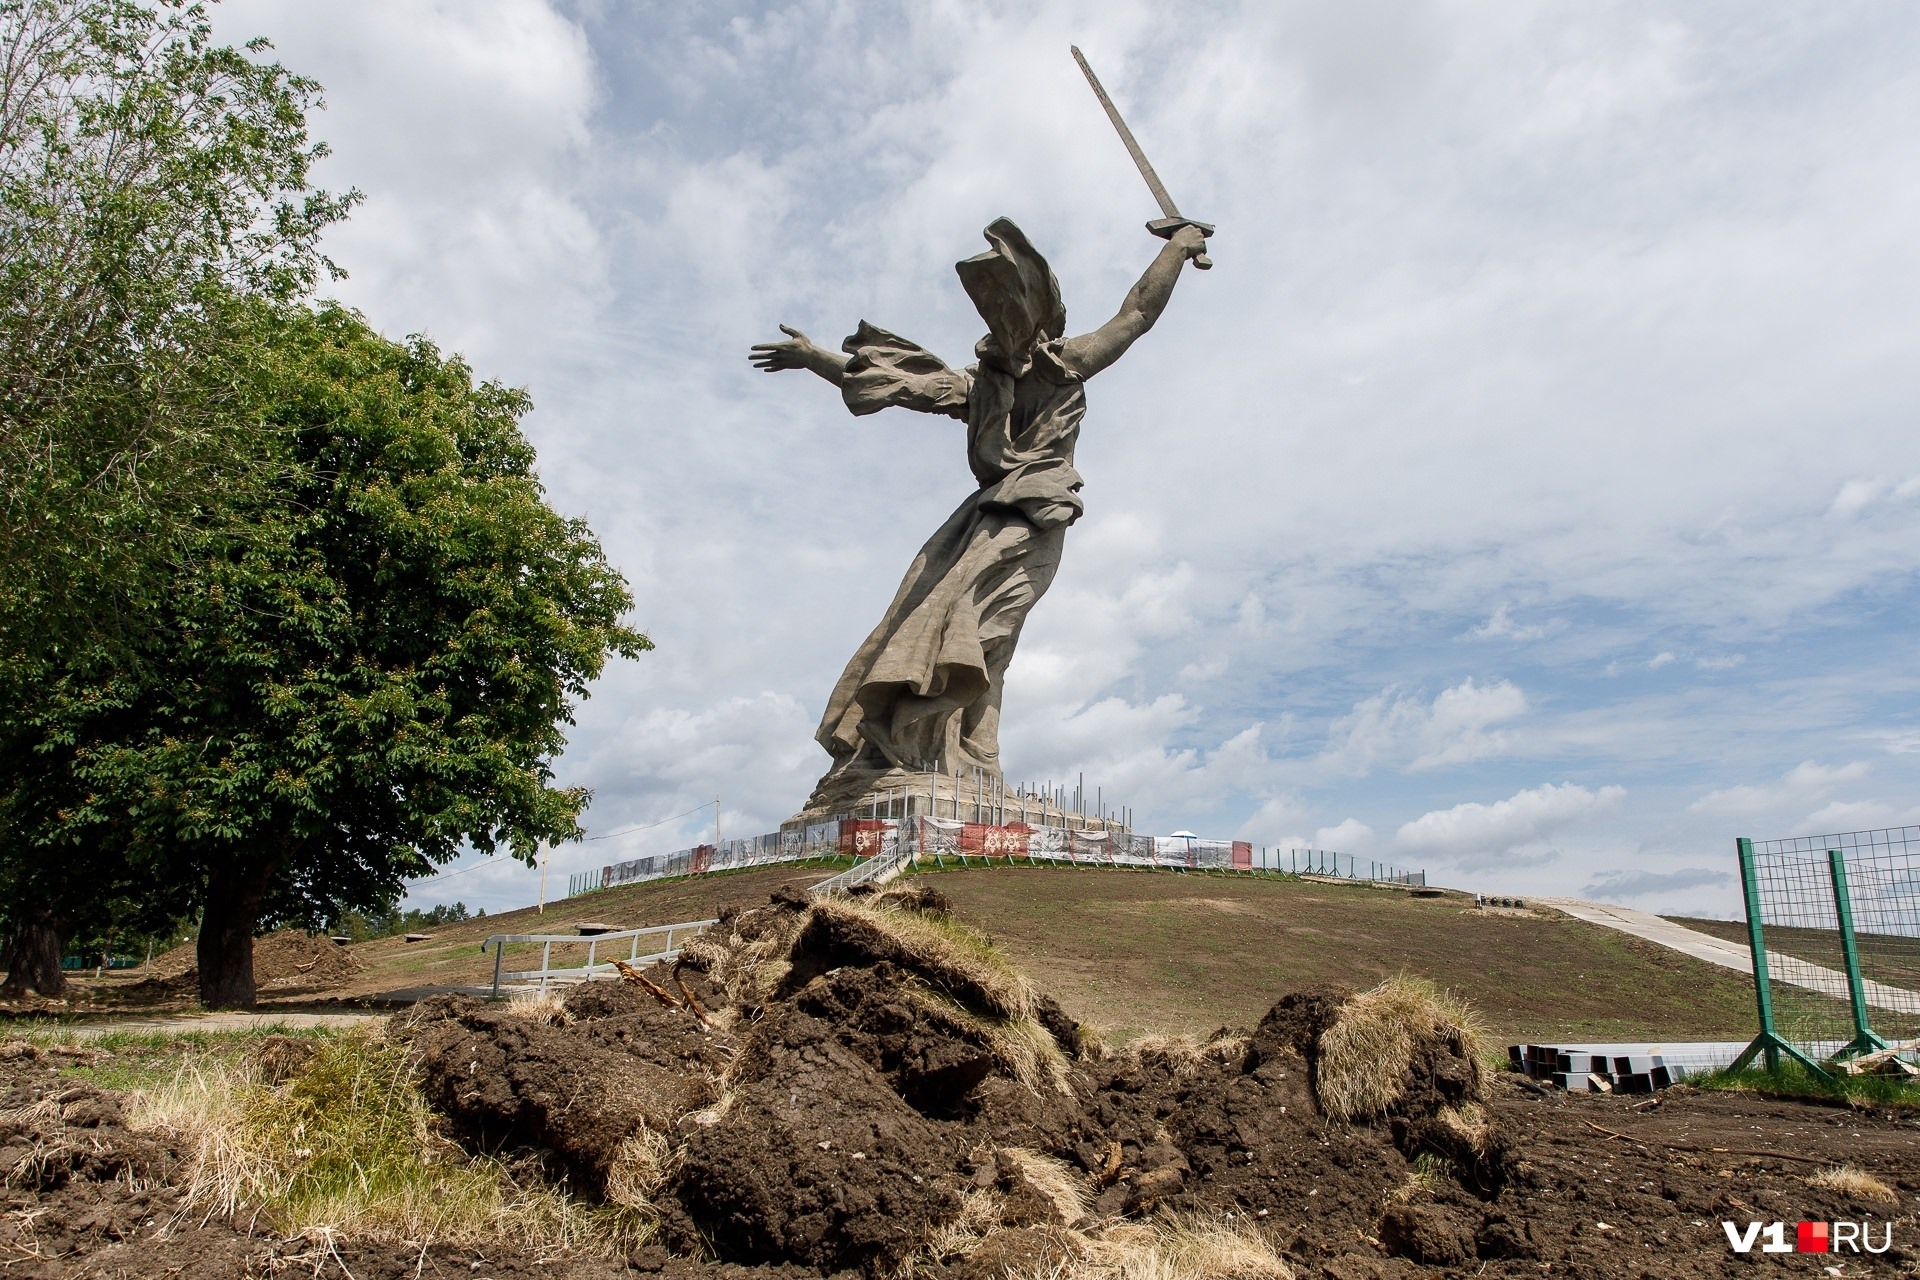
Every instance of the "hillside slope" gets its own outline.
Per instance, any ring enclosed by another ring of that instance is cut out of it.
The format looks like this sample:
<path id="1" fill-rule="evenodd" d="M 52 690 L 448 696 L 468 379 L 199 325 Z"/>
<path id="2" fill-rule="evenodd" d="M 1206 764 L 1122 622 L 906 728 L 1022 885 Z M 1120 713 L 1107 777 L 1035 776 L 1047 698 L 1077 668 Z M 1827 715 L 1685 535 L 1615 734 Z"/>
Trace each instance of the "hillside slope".
<path id="1" fill-rule="evenodd" d="M 1457 897 L 1419 899 L 1397 890 L 1349 884 L 1179 874 L 1039 868 L 979 868 L 921 874 L 953 900 L 959 917 L 986 931 L 1077 1017 L 1111 1027 L 1121 1038 L 1144 1032 L 1207 1032 L 1218 1026 L 1254 1023 L 1282 992 L 1320 981 L 1365 987 L 1401 970 L 1427 977 L 1468 997 L 1501 1039 L 1740 1039 L 1752 1033 L 1751 996 L 1742 977 L 1616 932 L 1557 915 L 1475 911 Z M 828 869 L 771 868 L 637 885 L 549 905 L 543 916 L 529 909 L 441 928 L 429 942 L 383 939 L 353 948 L 367 966 L 340 995 L 348 997 L 428 984 L 484 981 L 493 966 L 477 945 L 492 932 L 568 932 L 576 922 L 597 921 L 630 927 L 712 916 L 725 906 L 760 904 L 777 885 L 818 880 Z M 554 963 L 579 963 L 557 948 Z"/>
<path id="2" fill-rule="evenodd" d="M 1742 976 L 1626 935 L 1557 914 L 1477 911 L 1457 896 L 1425 899 L 1367 884 L 1043 869 L 997 869 L 937 874 L 929 879 L 953 900 L 960 915 L 986 929 L 1077 1016 L 1126 1031 L 1206 1031 L 1222 1025 L 1251 1024 L 1285 991 L 1319 981 L 1365 987 L 1399 971 L 1424 976 L 1467 997 L 1502 1040 L 1742 1039 L 1753 1033 L 1751 988 Z"/>

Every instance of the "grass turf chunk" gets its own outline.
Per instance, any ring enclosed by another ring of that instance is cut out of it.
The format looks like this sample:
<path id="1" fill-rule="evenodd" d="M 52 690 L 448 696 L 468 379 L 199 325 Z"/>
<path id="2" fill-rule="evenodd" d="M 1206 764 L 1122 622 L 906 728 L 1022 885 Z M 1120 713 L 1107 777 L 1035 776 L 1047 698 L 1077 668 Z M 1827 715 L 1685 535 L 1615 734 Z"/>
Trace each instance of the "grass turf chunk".
<path id="1" fill-rule="evenodd" d="M 1399 975 L 1345 1002 L 1320 1036 L 1316 1066 L 1316 1089 L 1323 1111 L 1338 1119 L 1351 1120 L 1383 1115 L 1404 1097 L 1417 1055 L 1428 1045 L 1446 1048 L 1448 1055 L 1461 1061 L 1468 1076 L 1461 1089 L 1466 1098 L 1484 1102 L 1486 1091 L 1480 1030 L 1470 1007 L 1425 979 Z"/>

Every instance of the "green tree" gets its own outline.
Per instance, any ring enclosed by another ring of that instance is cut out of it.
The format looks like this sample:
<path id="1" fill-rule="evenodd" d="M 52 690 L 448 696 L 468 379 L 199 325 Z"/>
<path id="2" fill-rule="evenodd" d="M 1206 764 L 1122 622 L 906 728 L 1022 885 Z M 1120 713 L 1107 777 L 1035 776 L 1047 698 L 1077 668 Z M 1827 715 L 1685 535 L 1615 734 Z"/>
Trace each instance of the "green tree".
<path id="1" fill-rule="evenodd" d="M 530 406 L 525 393 L 483 382 L 422 339 L 391 343 L 344 309 L 278 311 L 261 380 L 282 450 L 283 488 L 249 497 L 202 537 L 167 593 L 164 610 L 120 670 L 127 686 L 104 708 L 97 674 L 78 669 L 46 686 L 34 750 L 68 765 L 57 830 L 108 833 L 164 883 L 192 885 L 202 910 L 198 951 L 200 998 L 209 1008 L 252 1004 L 251 937 L 264 922 L 318 925 L 347 911 L 392 903 L 405 881 L 470 847 L 533 861 L 540 843 L 577 838 L 586 791 L 554 786 L 550 765 L 575 705 L 610 654 L 635 656 L 651 643 L 619 620 L 632 601 L 586 525 L 548 507 L 518 420 Z"/>
<path id="2" fill-rule="evenodd" d="M 137 625 L 205 511 L 239 488 L 262 482 L 260 426 L 242 392 L 253 353 L 249 299 L 299 299 L 331 265 L 317 249 L 318 235 L 355 200 L 310 188 L 309 167 L 325 150 L 308 139 L 305 115 L 319 104 L 318 86 L 263 58 L 263 41 L 239 49 L 213 44 L 204 6 L 174 0 L 0 0 L 0 682 L 30 686 L 37 677 L 22 662 Z"/>

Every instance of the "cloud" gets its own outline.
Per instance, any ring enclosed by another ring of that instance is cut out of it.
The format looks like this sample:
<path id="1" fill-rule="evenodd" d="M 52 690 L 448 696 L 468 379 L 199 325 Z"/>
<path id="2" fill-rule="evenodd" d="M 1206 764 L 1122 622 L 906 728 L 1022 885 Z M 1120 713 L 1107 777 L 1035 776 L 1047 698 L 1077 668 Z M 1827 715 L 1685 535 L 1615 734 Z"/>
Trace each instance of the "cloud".
<path id="1" fill-rule="evenodd" d="M 1863 778 L 1871 772 L 1871 766 L 1863 760 L 1836 766 L 1827 766 L 1807 759 L 1791 768 L 1770 785 L 1738 785 L 1709 792 L 1688 805 L 1689 812 L 1728 818 L 1753 817 L 1787 808 L 1799 807 L 1822 798 L 1837 786 Z"/>
<path id="2" fill-rule="evenodd" d="M 1898 806 L 1879 801 L 1866 800 L 1850 802 L 1834 801 L 1823 806 L 1794 825 L 1793 835 L 1805 835 L 1858 832 L 1873 829 L 1907 826 L 1920 822 L 1920 806 Z"/>
<path id="3" fill-rule="evenodd" d="M 1810 7 L 1791 38 L 1672 5 L 1426 7 L 1412 17 L 1371 4 L 1226 7 L 1198 27 L 1169 6 L 772 6 L 753 11 L 506 0 L 228 0 L 213 11 L 228 38 L 268 34 L 280 59 L 327 86 L 325 182 L 364 188 L 368 204 L 326 244 L 353 274 L 337 291 L 387 333 L 425 332 L 536 399 L 527 427 L 554 505 L 589 521 L 628 580 L 656 651 L 603 676 L 555 766 L 561 782 L 593 786 L 595 829 L 672 813 L 717 791 L 740 830 L 791 814 L 828 760 L 810 738 L 828 692 L 926 537 L 975 492 L 961 424 L 896 410 L 856 421 L 817 379 L 753 374 L 742 353 L 787 320 L 832 345 L 864 317 L 966 364 L 981 327 L 951 274 L 993 215 L 1013 215 L 1050 257 L 1077 333 L 1110 317 L 1153 252 L 1134 174 L 1063 48 L 1084 46 L 1175 192 L 1219 226 L 1213 273 L 1187 272 L 1157 328 L 1091 384 L 1076 460 L 1088 507 L 1022 637 L 1003 704 L 1003 757 L 1013 778 L 1086 774 L 1161 829 L 1307 831 L 1346 816 L 1386 833 L 1429 806 L 1434 777 L 1465 778 L 1477 796 L 1527 795 L 1541 777 L 1620 778 L 1633 792 L 1580 820 L 1595 848 L 1693 850 L 1722 837 L 1725 805 L 1778 791 L 1801 760 L 1845 760 L 1873 740 L 1881 797 L 1920 792 L 1920 750 L 1902 752 L 1920 510 L 1918 312 L 1905 264 L 1920 200 L 1905 122 L 1920 112 L 1920 82 L 1908 73 L 1920 12 Z M 1903 812 L 1840 781 L 1771 809 L 1783 830 L 1835 803 L 1870 805 L 1832 822 Z M 1530 892 L 1573 891 L 1591 875 L 1573 859 L 1536 868 Z M 1507 669 L 1462 680 L 1462 640 L 1495 645 Z M 1648 639 L 1710 680 L 1652 676 Z"/>
<path id="4" fill-rule="evenodd" d="M 1373 846 L 1374 832 L 1371 827 L 1355 818 L 1347 818 L 1335 826 L 1318 828 L 1313 838 L 1313 848 L 1349 853 L 1366 852 Z"/>
<path id="5" fill-rule="evenodd" d="M 1351 713 L 1332 724 L 1328 744 L 1317 761 L 1328 773 L 1361 777 L 1384 765 L 1400 765 L 1417 771 L 1461 764 L 1507 752 L 1513 740 L 1511 732 L 1498 727 L 1527 713 L 1529 703 L 1521 689 L 1508 680 L 1484 686 L 1470 679 L 1444 690 L 1428 703 L 1390 688 L 1355 705 Z"/>
<path id="6" fill-rule="evenodd" d="M 1649 670 L 1657 670 L 1676 662 L 1676 655 L 1669 651 L 1664 651 L 1655 655 L 1647 664 Z"/>
<path id="7" fill-rule="evenodd" d="M 1483 863 L 1533 844 L 1618 805 L 1627 793 L 1618 785 L 1602 786 L 1597 792 L 1572 783 L 1542 785 L 1492 803 L 1469 802 L 1429 812 L 1400 826 L 1394 838 L 1396 847 L 1410 853 Z"/>
<path id="8" fill-rule="evenodd" d="M 1672 894 L 1689 889 L 1730 883 L 1734 877 L 1726 871 L 1700 867 L 1678 869 L 1670 872 L 1636 871 L 1614 871 L 1597 877 L 1586 884 L 1582 891 L 1585 896 L 1606 900 L 1615 900 Z"/>
<path id="9" fill-rule="evenodd" d="M 1561 628 L 1565 624 L 1558 618 L 1542 624 L 1521 625 L 1512 618 L 1509 605 L 1502 603 L 1485 622 L 1471 630 L 1467 635 L 1479 639 L 1508 639 L 1516 641 L 1537 640 Z"/>

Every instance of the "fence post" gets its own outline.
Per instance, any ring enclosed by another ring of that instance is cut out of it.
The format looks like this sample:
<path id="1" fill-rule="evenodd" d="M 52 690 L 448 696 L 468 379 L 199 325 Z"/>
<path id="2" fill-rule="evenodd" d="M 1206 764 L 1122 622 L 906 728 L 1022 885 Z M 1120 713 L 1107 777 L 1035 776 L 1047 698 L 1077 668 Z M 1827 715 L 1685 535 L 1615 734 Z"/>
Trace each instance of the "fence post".
<path id="1" fill-rule="evenodd" d="M 1748 935 L 1760 1031 L 1729 1067 L 1730 1072 L 1742 1070 L 1751 1063 L 1756 1054 L 1763 1055 L 1768 1072 L 1778 1072 L 1782 1052 L 1800 1062 L 1818 1077 L 1827 1078 L 1827 1073 L 1807 1055 L 1779 1035 L 1775 1027 L 1762 919 L 1762 906 L 1751 838 L 1736 838 L 1736 848 L 1748 928 Z"/>
<path id="2" fill-rule="evenodd" d="M 1851 1042 L 1833 1055 L 1835 1059 L 1885 1049 L 1887 1043 L 1872 1031 L 1869 1024 L 1864 982 L 1859 961 L 1844 854 L 1838 847 L 1827 852 L 1853 1020 L 1856 1034 Z"/>

